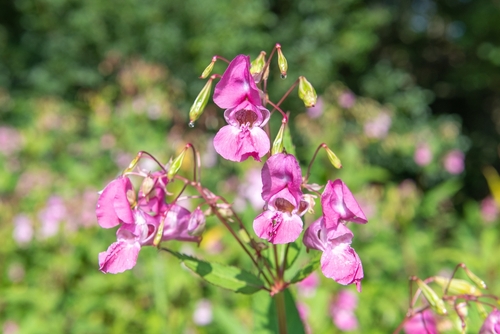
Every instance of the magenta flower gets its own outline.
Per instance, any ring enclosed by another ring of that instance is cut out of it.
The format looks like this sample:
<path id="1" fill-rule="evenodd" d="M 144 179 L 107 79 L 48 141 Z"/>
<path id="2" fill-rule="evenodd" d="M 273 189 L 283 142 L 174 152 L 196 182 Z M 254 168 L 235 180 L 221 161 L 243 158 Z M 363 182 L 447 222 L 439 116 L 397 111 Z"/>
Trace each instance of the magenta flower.
<path id="1" fill-rule="evenodd" d="M 446 155 L 443 162 L 445 170 L 452 174 L 456 175 L 462 173 L 464 169 L 464 161 L 465 157 L 464 153 L 458 150 L 450 150 Z"/>
<path id="2" fill-rule="evenodd" d="M 438 333 L 435 319 L 431 311 L 428 309 L 416 314 L 404 323 L 404 329 L 406 334 L 436 334 Z"/>
<path id="3" fill-rule="evenodd" d="M 259 91 L 250 73 L 250 64 L 249 57 L 244 55 L 237 55 L 230 64 L 222 76 L 220 82 L 216 85 L 214 93 L 214 102 L 221 108 L 225 109 L 224 116 L 229 125 L 222 127 L 216 135 L 213 141 L 216 152 L 224 158 L 228 160 L 240 162 L 252 157 L 258 161 L 269 151 L 270 146 L 270 142 L 267 134 L 261 127 L 265 125 L 269 119 L 270 113 L 262 104 Z"/>
<path id="4" fill-rule="evenodd" d="M 361 280 L 364 276 L 361 261 L 356 252 L 350 246 L 353 235 L 351 231 L 343 224 L 338 224 L 335 229 L 331 229 L 327 231 L 325 224 L 325 218 L 321 217 L 310 225 L 305 232 L 303 240 L 304 245 L 309 248 L 319 250 L 323 252 L 320 262 L 322 271 L 325 277 L 334 279 L 338 284 L 347 285 L 355 283 L 358 291 L 361 291 Z"/>
<path id="5" fill-rule="evenodd" d="M 479 332 L 479 334 L 500 334 L 500 312 L 496 309 L 494 309 L 488 316 L 482 326 Z"/>
<path id="6" fill-rule="evenodd" d="M 423 143 L 418 145 L 415 151 L 414 156 L 414 160 L 417 165 L 421 166 L 425 166 L 429 164 L 432 160 L 433 156 L 432 152 L 428 144 L 427 143 Z"/>
<path id="7" fill-rule="evenodd" d="M 336 327 L 342 331 L 350 331 L 354 330 L 358 328 L 358 321 L 356 316 L 354 312 L 357 307 L 358 300 L 356 295 L 352 292 L 348 290 L 341 290 L 338 294 L 335 300 L 331 305 L 330 310 L 330 314 L 334 323 Z"/>
<path id="8" fill-rule="evenodd" d="M 328 231 L 331 229 L 336 229 L 340 222 L 344 221 L 348 221 L 365 224 L 367 221 L 366 217 L 351 192 L 342 180 L 338 179 L 337 180 L 328 182 L 321 197 L 321 202 L 323 210 L 323 214 L 325 222 L 325 226 Z"/>
<path id="9" fill-rule="evenodd" d="M 495 221 L 498 217 L 500 213 L 500 211 L 496 203 L 496 202 L 492 196 L 488 196 L 481 201 L 480 205 L 480 209 L 481 215 L 484 221 L 489 223 Z"/>
<path id="10" fill-rule="evenodd" d="M 281 244 L 295 241 L 299 236 L 303 228 L 303 223 L 300 217 L 304 213 L 307 208 L 307 203 L 302 200 L 301 184 L 302 180 L 300 167 L 296 159 L 293 155 L 279 153 L 274 155 L 267 160 L 262 170 L 262 180 L 263 186 L 262 197 L 266 202 L 265 211 L 256 217 L 253 224 L 255 233 L 261 238 L 265 239 L 274 244 Z"/>
<path id="11" fill-rule="evenodd" d="M 135 203 L 135 192 L 129 179 L 122 176 L 110 182 L 100 195 L 96 209 L 98 221 L 101 227 L 108 228 L 120 225 L 117 231 L 117 241 L 109 246 L 107 251 L 99 253 L 99 262 L 100 270 L 105 273 L 118 273 L 134 268 L 141 246 L 152 245 L 161 225 L 163 224 L 163 232 L 161 236 L 161 241 L 172 240 L 190 241 L 199 242 L 200 238 L 196 236 L 190 235 L 189 225 L 192 215 L 188 210 L 175 204 L 171 205 L 165 203 L 166 186 L 167 180 L 165 173 L 154 173 L 147 178 L 138 194 L 139 199 Z M 200 211 L 195 213 L 196 219 L 199 223 L 193 227 L 199 227 L 203 219 L 199 216 Z"/>

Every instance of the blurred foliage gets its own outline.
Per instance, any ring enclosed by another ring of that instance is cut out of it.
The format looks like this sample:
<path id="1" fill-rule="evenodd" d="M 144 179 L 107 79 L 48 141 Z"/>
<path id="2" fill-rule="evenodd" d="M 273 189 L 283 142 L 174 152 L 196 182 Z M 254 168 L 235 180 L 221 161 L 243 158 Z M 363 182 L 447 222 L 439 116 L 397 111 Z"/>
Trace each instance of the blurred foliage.
<path id="1" fill-rule="evenodd" d="M 233 201 L 249 226 L 256 214 L 250 203 L 261 190 L 252 189 L 252 177 L 259 165 L 250 161 L 237 165 L 219 159 L 212 150 L 211 137 L 224 122 L 221 111 L 210 104 L 194 129 L 187 128 L 187 110 L 204 83 L 196 79 L 215 53 L 228 58 L 246 52 L 253 58 L 279 41 L 289 64 L 288 79 L 270 81 L 271 100 L 277 101 L 298 75 L 305 75 L 321 97 L 316 107 L 305 111 L 298 98 L 290 97 L 282 106 L 291 112 L 291 135 L 302 165 L 307 166 L 315 148 L 323 141 L 342 159 L 343 170 L 335 170 L 321 153 L 312 168 L 311 182 L 324 184 L 327 179 L 342 178 L 356 195 L 370 221 L 366 226 L 350 225 L 355 235 L 354 245 L 364 265 L 365 277 L 357 311 L 361 332 L 388 333 L 403 319 L 408 303 L 408 275 L 449 274 L 457 263 L 464 262 L 487 282 L 492 292 L 498 294 L 499 249 L 498 204 L 490 200 L 481 167 L 498 164 L 499 97 L 497 4 L 486 1 L 420 1 L 394 2 L 346 0 L 238 1 L 145 1 L 18 0 L 6 3 L 0 14 L 0 239 L 0 325 L 5 333 L 97 333 L 148 332 L 183 333 L 237 333 L 252 332 L 251 298 L 208 286 L 180 267 L 176 258 L 144 248 L 134 269 L 121 275 L 104 275 L 97 270 L 97 254 L 107 248 L 114 238 L 113 232 L 97 228 L 94 213 L 97 191 L 128 165 L 139 150 L 147 150 L 164 162 L 191 141 L 202 153 L 204 185 Z M 174 242 L 170 247 L 214 261 L 224 252 L 225 263 L 247 266 L 234 243 L 215 222 L 211 221 L 200 249 Z M 313 333 L 336 332 L 328 310 L 340 287 L 324 277 L 314 296 L 302 296 L 298 290 L 295 297 L 309 308 L 308 322 Z M 210 300 L 213 320 L 205 326 L 195 323 L 193 316 L 201 301 Z M 276 132 L 281 122 L 273 117 L 270 130 Z M 187 160 L 182 173 L 191 174 L 192 161 Z M 461 154 L 466 154 L 464 173 L 460 170 Z M 220 74 L 225 68 L 218 61 L 214 70 Z M 315 218 L 306 215 L 306 224 Z"/>

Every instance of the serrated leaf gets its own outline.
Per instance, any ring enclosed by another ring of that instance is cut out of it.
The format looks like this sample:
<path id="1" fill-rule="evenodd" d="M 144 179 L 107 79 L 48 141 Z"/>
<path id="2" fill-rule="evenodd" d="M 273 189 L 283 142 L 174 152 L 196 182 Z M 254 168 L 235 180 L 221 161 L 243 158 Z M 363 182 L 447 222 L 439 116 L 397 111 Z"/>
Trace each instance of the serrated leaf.
<path id="1" fill-rule="evenodd" d="M 194 258 L 194 257 L 172 251 L 167 249 L 163 249 L 180 259 L 184 264 L 187 267 L 203 279 L 212 284 L 238 293 L 247 294 L 252 294 L 260 290 L 264 287 L 264 283 L 258 277 L 247 271 L 236 267 L 217 263 L 212 263 Z"/>
<path id="2" fill-rule="evenodd" d="M 252 295 L 252 305 L 254 320 L 254 328 L 252 332 L 254 334 L 274 334 L 279 333 L 277 314 L 275 298 L 270 296 L 268 292 L 263 291 Z M 287 329 L 287 334 L 305 334 L 304 327 L 300 317 L 293 297 L 288 288 L 283 291 L 285 300 L 285 309 Z"/>
<path id="3" fill-rule="evenodd" d="M 321 253 L 317 252 L 317 253 L 313 259 L 304 267 L 297 272 L 290 282 L 291 283 L 295 283 L 299 282 L 303 280 L 307 277 L 315 270 L 320 267 L 320 263 Z"/>

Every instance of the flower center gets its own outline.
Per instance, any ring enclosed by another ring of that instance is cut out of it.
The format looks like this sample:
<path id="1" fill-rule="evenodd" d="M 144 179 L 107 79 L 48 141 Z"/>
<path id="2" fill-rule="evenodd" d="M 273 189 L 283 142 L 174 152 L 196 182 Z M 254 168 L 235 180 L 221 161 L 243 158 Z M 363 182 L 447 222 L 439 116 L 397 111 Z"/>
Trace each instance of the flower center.
<path id="1" fill-rule="evenodd" d="M 239 122 L 240 126 L 243 125 L 249 124 L 251 125 L 255 123 L 256 122 L 258 118 L 255 112 L 248 110 L 243 109 L 236 112 L 235 117 L 238 122 Z"/>

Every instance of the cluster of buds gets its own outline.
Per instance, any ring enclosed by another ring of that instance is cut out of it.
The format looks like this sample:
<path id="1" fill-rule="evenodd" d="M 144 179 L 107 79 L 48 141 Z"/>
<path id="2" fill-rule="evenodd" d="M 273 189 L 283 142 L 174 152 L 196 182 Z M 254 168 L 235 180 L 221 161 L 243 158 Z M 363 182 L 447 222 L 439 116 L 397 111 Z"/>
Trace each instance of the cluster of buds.
<path id="1" fill-rule="evenodd" d="M 411 301 L 409 310 L 406 317 L 394 333 L 399 333 L 402 328 L 408 334 L 428 333 L 437 334 L 440 327 L 450 327 L 445 324 L 449 324 L 461 333 L 466 333 L 468 328 L 467 323 L 470 304 L 475 304 L 478 311 L 485 321 L 479 331 L 480 334 L 496 334 L 500 333 L 500 311 L 497 310 L 500 305 L 500 299 L 493 295 L 483 294 L 482 290 L 487 289 L 486 284 L 462 263 L 456 266 L 455 270 L 450 278 L 439 276 L 433 276 L 423 280 L 414 276 L 410 277 L 410 282 L 416 282 L 418 288 Z M 471 282 L 461 279 L 453 278 L 459 268 L 462 268 Z M 435 283 L 444 290 L 441 296 L 428 284 Z M 424 296 L 423 307 L 416 308 L 416 304 L 420 295 Z M 484 306 L 492 307 L 492 311 L 488 314 Z"/>

